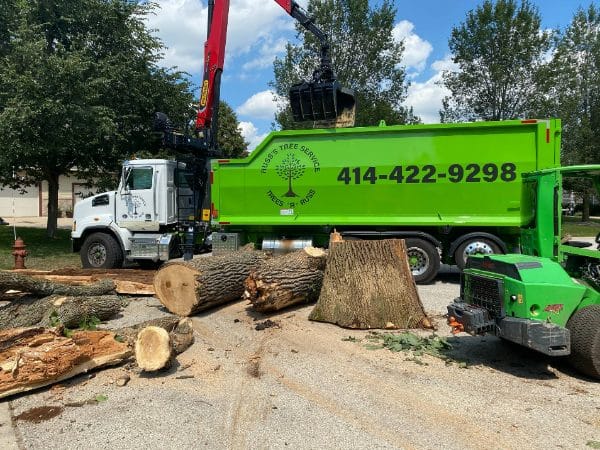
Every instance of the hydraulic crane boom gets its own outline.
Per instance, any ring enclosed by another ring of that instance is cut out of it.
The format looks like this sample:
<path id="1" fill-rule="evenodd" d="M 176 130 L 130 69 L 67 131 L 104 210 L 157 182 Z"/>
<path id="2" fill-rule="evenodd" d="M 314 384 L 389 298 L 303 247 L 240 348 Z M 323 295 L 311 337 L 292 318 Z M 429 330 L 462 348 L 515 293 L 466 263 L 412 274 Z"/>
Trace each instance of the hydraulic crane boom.
<path id="1" fill-rule="evenodd" d="M 203 79 L 195 129 L 197 136 L 194 137 L 176 132 L 165 114 L 157 113 L 155 119 L 155 129 L 163 132 L 163 145 L 192 155 L 186 162 L 186 167 L 194 173 L 193 180 L 194 191 L 193 210 L 198 211 L 207 211 L 200 218 L 194 214 L 184 219 L 180 219 L 180 224 L 186 231 L 183 245 L 185 261 L 192 258 L 196 237 L 201 229 L 206 236 L 210 228 L 210 184 L 208 180 L 210 171 L 210 158 L 222 156 L 217 141 L 218 122 L 221 76 L 223 72 L 230 0 L 208 0 L 208 18 L 207 37 L 204 47 Z M 275 0 L 283 9 L 317 37 L 321 43 L 321 63 L 319 68 L 313 72 L 313 80 L 291 86 L 289 95 L 294 121 L 324 121 L 328 124 L 339 117 L 343 119 L 335 122 L 335 126 L 351 126 L 354 122 L 354 97 L 351 91 L 341 88 L 334 75 L 329 56 L 329 47 L 327 35 L 320 30 L 294 0 Z"/>
<path id="2" fill-rule="evenodd" d="M 321 43 L 321 65 L 313 74 L 313 81 L 295 84 L 290 90 L 290 101 L 294 117 L 296 121 L 315 120 L 331 120 L 340 115 L 342 111 L 354 108 L 354 97 L 351 91 L 341 88 L 335 79 L 329 55 L 329 45 L 327 35 L 317 27 L 312 18 L 293 0 L 275 0 L 286 12 L 317 37 Z M 208 149 L 217 149 L 216 139 L 218 124 L 218 107 L 220 95 L 220 83 L 223 70 L 230 0 L 208 0 L 208 19 L 207 40 L 204 47 L 204 71 L 199 108 L 196 121 L 196 130 L 205 140 Z"/>

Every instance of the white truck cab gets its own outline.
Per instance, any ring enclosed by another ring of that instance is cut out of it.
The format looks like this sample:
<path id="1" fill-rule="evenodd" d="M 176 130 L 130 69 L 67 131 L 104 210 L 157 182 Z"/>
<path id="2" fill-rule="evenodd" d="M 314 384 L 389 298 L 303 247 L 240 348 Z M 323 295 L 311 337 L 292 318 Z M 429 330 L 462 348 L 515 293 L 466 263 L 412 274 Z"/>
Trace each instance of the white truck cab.
<path id="1" fill-rule="evenodd" d="M 197 204 L 184 163 L 159 159 L 126 160 L 123 165 L 121 179 L 117 190 L 103 193 L 85 199 L 75 204 L 73 229 L 72 233 L 73 251 L 80 252 L 83 268 L 114 268 L 121 267 L 124 261 L 134 261 L 147 266 L 156 265 L 180 254 L 180 234 L 178 217 L 185 211 L 186 216 L 193 215 Z"/>

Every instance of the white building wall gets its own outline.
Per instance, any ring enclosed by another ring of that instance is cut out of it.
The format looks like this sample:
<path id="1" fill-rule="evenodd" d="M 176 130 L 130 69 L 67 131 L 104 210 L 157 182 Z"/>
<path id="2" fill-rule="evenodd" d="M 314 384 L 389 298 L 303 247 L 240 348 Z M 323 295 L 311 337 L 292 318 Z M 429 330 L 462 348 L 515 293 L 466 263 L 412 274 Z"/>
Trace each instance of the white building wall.
<path id="1" fill-rule="evenodd" d="M 44 181 L 38 185 L 26 188 L 26 193 L 22 194 L 7 187 L 0 187 L 0 217 L 5 218 L 13 217 L 13 197 L 14 199 L 15 217 L 47 216 L 48 190 L 48 183 Z M 84 181 L 74 176 L 61 176 L 59 180 L 59 194 L 58 207 L 64 217 L 68 211 L 72 212 L 74 203 L 96 191 L 84 187 Z"/>
<path id="2" fill-rule="evenodd" d="M 24 217 L 39 216 L 39 186 L 37 185 L 26 187 L 26 192 L 22 193 L 18 190 L 14 190 L 7 187 L 0 188 L 0 217 L 7 219 L 11 217 Z"/>

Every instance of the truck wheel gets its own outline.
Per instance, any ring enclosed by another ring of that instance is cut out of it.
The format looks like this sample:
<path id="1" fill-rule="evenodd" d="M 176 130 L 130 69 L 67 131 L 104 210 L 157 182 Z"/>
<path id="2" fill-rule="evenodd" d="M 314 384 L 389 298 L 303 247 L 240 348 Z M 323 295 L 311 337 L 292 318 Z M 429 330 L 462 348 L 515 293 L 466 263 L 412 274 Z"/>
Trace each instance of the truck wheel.
<path id="1" fill-rule="evenodd" d="M 456 264 L 460 270 L 465 269 L 467 258 L 472 255 L 489 254 L 501 254 L 502 251 L 498 245 L 489 239 L 475 236 L 467 239 L 457 248 L 454 255 L 454 259 Z"/>
<path id="2" fill-rule="evenodd" d="M 575 312 L 566 325 L 570 332 L 571 346 L 571 353 L 568 358 L 571 365 L 580 372 L 591 377 L 598 379 L 600 378 L 600 305 L 593 305 Z"/>
<path id="3" fill-rule="evenodd" d="M 108 269 L 115 268 L 121 268 L 123 263 L 123 253 L 119 244 L 111 235 L 99 232 L 89 235 L 85 240 L 80 253 L 83 268 L 104 268 Z"/>
<path id="4" fill-rule="evenodd" d="M 437 248 L 432 244 L 422 239 L 414 238 L 407 238 L 405 242 L 407 249 L 408 262 L 414 279 L 416 283 L 423 284 L 429 283 L 434 279 L 438 272 L 440 267 L 440 258 Z"/>

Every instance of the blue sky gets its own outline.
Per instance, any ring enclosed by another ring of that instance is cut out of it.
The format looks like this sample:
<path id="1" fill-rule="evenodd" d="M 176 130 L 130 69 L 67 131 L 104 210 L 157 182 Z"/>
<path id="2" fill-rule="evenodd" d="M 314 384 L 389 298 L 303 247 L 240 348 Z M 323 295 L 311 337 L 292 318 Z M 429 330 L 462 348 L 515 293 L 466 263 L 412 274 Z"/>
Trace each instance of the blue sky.
<path id="1" fill-rule="evenodd" d="M 276 106 L 268 85 L 273 78 L 272 62 L 275 56 L 283 56 L 286 42 L 295 40 L 294 21 L 274 0 L 231 0 L 225 64 L 220 98 L 226 101 L 236 110 L 244 136 L 253 149 L 270 130 Z M 445 91 L 435 83 L 440 79 L 441 71 L 452 67 L 447 41 L 452 28 L 464 20 L 468 11 L 482 3 L 476 0 L 397 0 L 395 4 L 397 9 L 394 37 L 405 42 L 404 64 L 411 84 L 406 105 L 412 106 L 425 123 L 439 122 L 438 111 Z M 148 24 L 167 46 L 162 63 L 168 67 L 176 67 L 189 73 L 197 85 L 201 77 L 204 41 L 206 36 L 207 0 L 158 0 L 159 9 L 149 19 Z M 534 0 L 541 14 L 543 28 L 563 28 L 568 25 L 578 7 L 586 8 L 591 1 L 565 0 Z M 304 7 L 308 0 L 299 0 Z"/>

